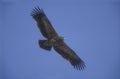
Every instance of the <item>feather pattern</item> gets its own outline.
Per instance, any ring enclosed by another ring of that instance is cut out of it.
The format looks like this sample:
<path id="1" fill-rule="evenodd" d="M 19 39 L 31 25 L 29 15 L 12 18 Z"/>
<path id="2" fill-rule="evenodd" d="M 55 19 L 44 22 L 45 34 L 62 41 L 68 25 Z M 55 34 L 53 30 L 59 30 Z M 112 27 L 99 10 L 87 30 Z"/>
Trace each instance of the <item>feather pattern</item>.
<path id="1" fill-rule="evenodd" d="M 31 14 L 33 17 L 37 22 L 38 27 L 43 35 L 43 36 L 47 38 L 51 38 L 57 35 L 57 34 L 53 27 L 52 26 L 52 25 L 45 14 L 43 10 L 38 7 L 35 7 L 35 10 L 34 8 Z"/>
<path id="2" fill-rule="evenodd" d="M 79 70 L 83 70 L 85 68 L 85 64 L 84 63 L 74 51 L 63 42 L 56 42 L 58 43 L 54 44 L 54 46 L 53 46 L 56 51 L 64 58 L 70 62 L 73 67 Z"/>

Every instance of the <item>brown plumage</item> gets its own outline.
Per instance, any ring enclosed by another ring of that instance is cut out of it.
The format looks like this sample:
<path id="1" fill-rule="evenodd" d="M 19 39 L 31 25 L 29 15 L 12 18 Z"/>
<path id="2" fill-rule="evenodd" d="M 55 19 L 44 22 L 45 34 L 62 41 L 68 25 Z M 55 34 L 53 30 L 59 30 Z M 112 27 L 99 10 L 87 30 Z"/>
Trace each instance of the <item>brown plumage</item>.
<path id="1" fill-rule="evenodd" d="M 69 47 L 65 44 L 63 37 L 60 37 L 54 29 L 52 25 L 45 14 L 43 10 L 38 7 L 35 7 L 32 12 L 31 14 L 34 19 L 36 20 L 38 27 L 40 30 L 42 34 L 47 40 L 39 40 L 39 43 L 40 47 L 46 50 L 50 51 L 52 47 L 54 48 L 56 52 L 57 52 L 64 58 L 70 62 L 73 67 L 79 70 L 83 70 L 85 68 L 85 64 L 84 63 L 76 53 Z"/>

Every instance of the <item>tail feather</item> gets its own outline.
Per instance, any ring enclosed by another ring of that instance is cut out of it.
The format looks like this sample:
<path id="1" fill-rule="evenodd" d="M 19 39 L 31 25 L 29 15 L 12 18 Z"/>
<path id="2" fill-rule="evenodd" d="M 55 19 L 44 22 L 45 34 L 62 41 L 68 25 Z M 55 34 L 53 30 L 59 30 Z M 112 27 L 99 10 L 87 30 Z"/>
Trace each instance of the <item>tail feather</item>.
<path id="1" fill-rule="evenodd" d="M 47 44 L 47 40 L 39 40 L 39 46 L 44 49 L 50 51 L 52 47 L 52 44 L 51 46 L 48 42 Z"/>

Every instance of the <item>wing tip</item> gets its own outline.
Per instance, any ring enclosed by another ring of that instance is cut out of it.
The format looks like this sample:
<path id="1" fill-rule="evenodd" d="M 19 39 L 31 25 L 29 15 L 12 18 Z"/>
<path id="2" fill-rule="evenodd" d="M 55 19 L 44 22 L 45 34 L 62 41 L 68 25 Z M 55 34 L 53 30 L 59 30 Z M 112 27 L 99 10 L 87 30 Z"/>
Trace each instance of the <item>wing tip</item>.
<path id="1" fill-rule="evenodd" d="M 31 11 L 31 16 L 33 16 L 33 17 L 37 15 L 45 15 L 43 9 L 41 7 L 40 9 L 38 5 L 36 8 L 35 6 L 32 12 Z"/>
<path id="2" fill-rule="evenodd" d="M 75 69 L 83 71 L 85 68 L 86 67 L 84 62 L 82 61 L 77 63 L 72 64 Z"/>

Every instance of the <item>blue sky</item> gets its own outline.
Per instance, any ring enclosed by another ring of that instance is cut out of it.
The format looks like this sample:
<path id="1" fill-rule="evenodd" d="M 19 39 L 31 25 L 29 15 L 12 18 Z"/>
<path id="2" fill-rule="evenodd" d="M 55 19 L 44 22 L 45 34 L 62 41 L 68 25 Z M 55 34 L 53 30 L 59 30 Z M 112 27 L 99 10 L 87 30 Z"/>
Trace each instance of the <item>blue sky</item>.
<path id="1" fill-rule="evenodd" d="M 120 4 L 119 0 L 70 0 L 72 1 L 66 0 L 67 1 L 61 0 L 0 0 L 0 79 L 120 79 L 120 63 L 119 65 L 120 59 Z M 58 33 L 59 34 L 65 38 L 65 42 L 83 59 L 86 64 L 86 69 L 83 71 L 78 71 L 76 70 L 66 61 L 57 53 L 53 50 L 49 52 L 39 48 L 38 41 L 40 39 L 44 39 L 44 38 L 37 27 L 36 23 L 30 15 L 32 9 L 37 6 L 38 6 L 44 10 L 50 21 Z"/>

